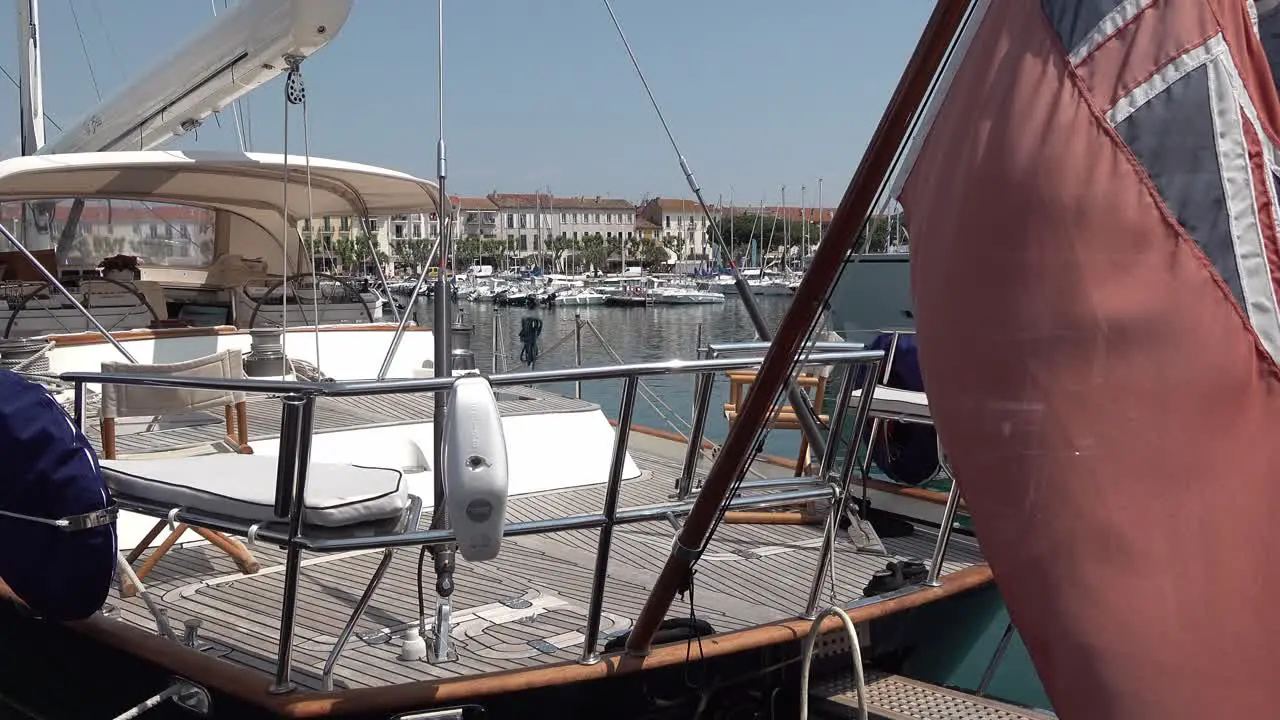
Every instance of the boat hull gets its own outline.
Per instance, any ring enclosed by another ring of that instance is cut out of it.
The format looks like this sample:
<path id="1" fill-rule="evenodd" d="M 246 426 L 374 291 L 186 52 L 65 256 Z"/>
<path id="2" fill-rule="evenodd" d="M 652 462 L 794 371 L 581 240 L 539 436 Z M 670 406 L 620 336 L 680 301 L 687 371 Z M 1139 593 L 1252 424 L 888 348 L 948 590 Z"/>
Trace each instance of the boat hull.
<path id="1" fill-rule="evenodd" d="M 211 701 L 209 717 L 242 720 L 295 717 L 395 720 L 409 713 L 465 707 L 464 719 L 603 717 L 685 720 L 701 711 L 710 717 L 762 717 L 799 704 L 798 662 L 778 664 L 778 658 L 796 658 L 808 620 L 799 619 L 717 636 L 703 641 L 704 660 L 688 665 L 685 658 L 699 646 L 681 641 L 655 647 L 644 662 L 614 654 L 593 665 L 570 664 L 421 684 L 321 693 L 301 689 L 278 695 L 266 692 L 271 678 L 137 630 L 122 634 L 119 621 L 99 618 L 68 626 L 40 621 L 0 599 L 0 634 L 8 648 L 23 647 L 22 652 L 0 652 L 0 717 L 13 710 L 38 718 L 114 716 L 164 689 L 178 676 L 206 690 Z M 947 627 L 982 626 L 987 615 L 971 617 L 965 599 L 989 584 L 990 572 L 974 567 L 963 579 L 852 611 L 854 622 L 868 622 L 929 604 L 950 618 Z M 845 655 L 814 664 L 813 687 L 848 674 Z M 195 718 L 168 701 L 145 715 L 150 718 Z M 840 627 L 831 617 L 824 627 L 829 632 Z"/>

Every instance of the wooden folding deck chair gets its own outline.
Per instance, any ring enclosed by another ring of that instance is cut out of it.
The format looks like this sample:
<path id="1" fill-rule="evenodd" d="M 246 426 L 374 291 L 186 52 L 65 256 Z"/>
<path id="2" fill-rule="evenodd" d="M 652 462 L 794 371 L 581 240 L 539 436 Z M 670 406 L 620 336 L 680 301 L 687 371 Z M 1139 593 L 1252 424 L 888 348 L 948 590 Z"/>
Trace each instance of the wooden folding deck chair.
<path id="1" fill-rule="evenodd" d="M 740 371 L 728 371 L 730 397 L 729 402 L 724 404 L 724 413 L 730 427 L 736 421 L 747 393 L 757 377 L 753 369 Z M 801 389 L 811 397 L 815 409 L 820 414 L 825 397 L 828 379 L 823 372 L 806 372 L 800 374 L 796 380 Z M 771 429 L 792 430 L 802 430 L 796 408 L 789 402 L 771 407 L 767 428 Z M 799 453 L 795 466 L 795 476 L 801 476 L 810 463 L 808 438 L 802 431 Z M 829 422 L 829 415 L 819 414 L 818 419 L 824 423 Z"/>
<path id="2" fill-rule="evenodd" d="M 225 442 L 237 453 L 252 454 L 248 443 L 247 414 L 244 394 L 236 392 L 122 385 L 103 385 L 101 395 L 101 434 L 103 457 L 108 460 L 117 460 L 116 424 L 117 418 L 148 417 L 155 419 L 167 414 L 202 411 L 223 407 L 226 426 Z M 102 372 L 238 379 L 245 377 L 240 350 L 230 349 L 213 355 L 179 363 L 151 364 L 103 363 Z M 191 530 L 230 556 L 242 573 L 251 574 L 260 570 L 260 563 L 243 544 L 217 531 L 178 524 L 135 572 L 139 579 L 144 578 L 187 530 Z M 161 519 L 125 559 L 131 565 L 137 561 L 169 523 Z M 122 577 L 121 594 L 125 597 L 133 596 L 138 588 Z"/>

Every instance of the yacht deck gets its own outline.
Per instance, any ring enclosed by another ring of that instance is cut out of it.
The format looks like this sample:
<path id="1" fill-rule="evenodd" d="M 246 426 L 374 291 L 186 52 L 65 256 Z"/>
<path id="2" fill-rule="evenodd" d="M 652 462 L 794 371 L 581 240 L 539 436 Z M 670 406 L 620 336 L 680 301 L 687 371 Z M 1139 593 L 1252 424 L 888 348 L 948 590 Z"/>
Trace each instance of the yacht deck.
<path id="1" fill-rule="evenodd" d="M 373 428 L 433 421 L 434 411 L 432 396 L 428 394 L 406 394 L 374 396 L 317 398 L 313 423 L 314 433 Z M 220 442 L 225 436 L 224 420 L 220 410 L 216 412 L 196 412 L 166 417 L 154 423 L 144 418 L 123 418 L 118 421 L 116 446 L 120 456 L 160 452 L 171 452 L 205 448 Z M 598 404 L 566 397 L 535 387 L 521 386 L 501 389 L 497 393 L 499 410 L 504 417 L 539 414 L 592 411 L 598 409 Z M 279 438 L 282 401 L 277 397 L 251 396 L 246 399 L 247 421 L 250 442 Z M 86 415 L 86 434 L 99 452 L 101 434 L 95 396 Z"/>
<path id="2" fill-rule="evenodd" d="M 338 664 L 334 687 L 367 687 L 523 668 L 579 659 L 598 531 L 586 530 L 506 539 L 498 559 L 477 565 L 458 559 L 452 619 L 456 661 L 438 665 L 399 661 L 400 633 L 419 616 L 415 579 L 418 551 L 399 550 Z M 283 583 L 283 553 L 274 548 L 253 547 L 263 567 L 256 575 L 241 575 L 225 555 L 201 542 L 172 549 L 146 579 L 179 633 L 184 621 L 199 618 L 207 651 L 261 672 L 266 681 L 274 665 Z M 693 610 L 720 632 L 796 617 L 803 610 L 822 540 L 822 526 L 724 524 L 697 567 Z M 380 550 L 306 556 L 301 574 L 293 677 L 301 686 L 318 689 L 325 658 L 382 555 Z M 668 521 L 623 525 L 614 530 L 600 641 L 627 630 L 639 611 L 669 551 L 674 533 Z M 667 502 L 680 468 L 681 444 L 635 432 L 629 445 L 642 476 L 622 484 L 621 509 Z M 512 497 L 508 511 L 509 522 L 600 511 L 605 488 L 603 484 Z M 885 557 L 860 553 L 841 535 L 827 592 L 843 603 L 858 599 L 870 576 L 887 562 Z M 884 540 L 890 554 L 927 560 L 936 542 L 935 530 L 919 526 L 911 537 Z M 953 535 L 943 574 L 983 562 L 973 537 Z M 114 599 L 118 619 L 154 632 L 155 624 L 140 598 Z M 434 575 L 427 557 L 424 581 L 427 618 L 434 610 Z M 790 475 L 789 469 L 758 462 L 754 470 L 768 476 Z M 673 617 L 689 613 L 688 597 L 671 608 Z"/>

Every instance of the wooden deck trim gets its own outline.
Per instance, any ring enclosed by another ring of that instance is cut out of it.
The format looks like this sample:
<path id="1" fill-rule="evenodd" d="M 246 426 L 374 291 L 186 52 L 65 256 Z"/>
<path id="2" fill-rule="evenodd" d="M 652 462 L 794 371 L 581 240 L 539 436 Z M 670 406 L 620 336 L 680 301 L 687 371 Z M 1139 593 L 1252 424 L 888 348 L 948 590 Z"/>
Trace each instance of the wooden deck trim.
<path id="1" fill-rule="evenodd" d="M 141 329 L 114 332 L 110 335 L 118 341 L 151 340 L 192 337 L 203 337 L 241 335 L 249 335 L 249 330 L 227 325 L 209 327 Z M 92 332 L 78 333 L 49 335 L 47 339 L 60 347 L 87 346 L 108 343 L 100 333 Z M 393 323 L 377 323 L 321 326 L 318 332 L 340 332 L 394 331 L 398 325 Z M 308 333 L 318 331 L 313 327 L 290 327 L 288 333 Z M 406 326 L 405 332 L 429 332 L 431 328 L 420 326 Z"/>
<path id="2" fill-rule="evenodd" d="M 298 691 L 288 695 L 268 694 L 269 676 L 195 651 L 134 626 L 97 615 L 87 620 L 66 623 L 69 627 L 89 637 L 149 661 L 218 693 L 223 693 L 288 718 L 310 718 L 403 711 L 438 704 L 472 701 L 493 695 L 594 680 L 685 663 L 688 650 L 684 642 L 655 647 L 649 655 L 640 659 L 621 652 L 607 655 L 594 665 L 583 665 L 572 661 L 521 670 L 513 670 L 442 680 L 329 692 Z M 855 623 L 865 622 L 928 604 L 991 583 L 994 575 L 985 563 L 942 576 L 942 585 L 860 607 L 848 614 Z M 723 656 L 801 639 L 807 635 L 812 621 L 798 618 L 702 638 L 702 658 Z M 841 620 L 829 616 L 820 627 L 823 633 L 839 629 Z"/>
<path id="3" fill-rule="evenodd" d="M 639 425 L 632 425 L 632 432 L 662 439 L 685 445 L 688 440 L 675 432 Z M 755 457 L 759 461 L 793 470 L 796 464 L 795 460 L 762 453 Z M 715 443 L 704 439 L 702 443 L 703 449 L 710 450 L 715 448 Z M 609 424 L 616 427 L 618 422 L 613 419 L 608 419 Z"/>
<path id="4" fill-rule="evenodd" d="M 882 492 L 898 495 L 939 505 L 946 506 L 947 494 L 937 491 L 894 484 L 873 478 L 867 478 L 866 483 L 869 488 Z M 685 438 L 674 432 L 637 425 L 633 425 L 632 431 L 638 433 L 683 444 L 687 442 Z M 762 453 L 757 456 L 757 461 L 790 469 L 795 467 L 795 460 Z M 703 449 L 714 449 L 714 443 L 704 439 Z M 860 485 L 862 480 L 856 477 L 853 482 Z M 616 421 L 610 418 L 609 423 L 616 427 Z M 964 500 L 961 498 L 960 507 L 965 507 Z"/>

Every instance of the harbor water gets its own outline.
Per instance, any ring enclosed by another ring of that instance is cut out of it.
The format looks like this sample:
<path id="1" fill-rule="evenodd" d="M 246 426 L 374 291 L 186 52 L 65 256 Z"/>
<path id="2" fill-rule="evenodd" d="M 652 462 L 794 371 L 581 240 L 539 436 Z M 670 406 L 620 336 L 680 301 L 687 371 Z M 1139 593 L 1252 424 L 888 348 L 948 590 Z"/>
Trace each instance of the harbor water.
<path id="1" fill-rule="evenodd" d="M 474 328 L 471 346 L 480 369 L 490 371 L 496 346 L 498 371 L 516 371 L 529 367 L 521 358 L 520 332 L 524 318 L 538 318 L 542 323 L 535 369 L 562 369 L 576 366 L 575 317 L 585 322 L 580 334 L 583 367 L 696 358 L 700 332 L 703 345 L 710 343 L 752 342 L 757 337 L 741 299 L 729 295 L 724 303 L 701 305 L 657 305 L 646 307 L 504 307 L 485 302 L 458 301 L 453 307 L 462 309 L 467 323 Z M 690 375 L 652 377 L 644 380 L 636 402 L 635 421 L 638 425 L 688 436 L 694 398 L 694 376 Z M 705 438 L 719 444 L 724 438 L 728 429 L 722 406 L 729 400 L 728 381 L 722 372 L 715 379 Z M 623 382 L 616 380 L 583 383 L 582 398 L 600 405 L 608 417 L 616 420 Z M 777 430 L 766 438 L 764 452 L 793 459 L 799 454 L 799 431 Z M 767 323 L 776 330 L 791 300 L 786 296 L 764 296 L 755 298 Z M 573 384 L 546 385 L 549 390 L 572 397 L 575 391 Z M 420 300 L 416 315 L 420 318 L 431 318 L 431 300 Z"/>

